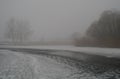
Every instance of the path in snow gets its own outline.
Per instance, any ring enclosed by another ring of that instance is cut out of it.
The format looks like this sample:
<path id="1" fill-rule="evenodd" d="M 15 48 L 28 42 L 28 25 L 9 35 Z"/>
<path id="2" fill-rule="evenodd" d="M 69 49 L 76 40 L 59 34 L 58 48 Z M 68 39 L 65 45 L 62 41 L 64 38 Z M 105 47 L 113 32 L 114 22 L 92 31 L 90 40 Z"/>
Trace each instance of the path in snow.
<path id="1" fill-rule="evenodd" d="M 74 60 L 70 58 L 53 55 L 42 54 L 38 55 L 25 54 L 18 52 L 14 52 L 6 50 L 1 50 L 0 53 L 0 79 L 120 79 L 120 68 L 116 66 L 104 65 L 103 64 L 89 63 L 78 60 Z"/>

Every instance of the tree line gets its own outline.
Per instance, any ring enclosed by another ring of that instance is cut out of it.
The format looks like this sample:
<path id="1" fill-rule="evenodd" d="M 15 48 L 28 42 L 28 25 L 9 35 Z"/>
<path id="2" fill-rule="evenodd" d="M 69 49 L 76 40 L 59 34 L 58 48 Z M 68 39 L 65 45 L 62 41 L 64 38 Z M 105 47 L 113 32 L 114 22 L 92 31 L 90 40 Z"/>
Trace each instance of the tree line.
<path id="1" fill-rule="evenodd" d="M 93 22 L 89 27 L 85 33 L 84 36 L 82 36 L 78 33 L 77 32 L 72 35 L 73 41 L 74 39 L 74 44 L 77 46 L 94 46 L 111 47 L 120 47 L 120 41 L 119 43 L 120 39 L 120 11 L 116 10 L 107 10 L 105 11 L 101 14 L 99 19 Z M 29 40 L 31 36 L 33 31 L 31 30 L 31 26 L 29 22 L 30 21 L 24 20 L 20 20 L 13 18 L 12 18 L 8 21 L 7 26 L 5 32 L 5 38 L 9 39 L 13 44 L 24 43 Z"/>
<path id="2" fill-rule="evenodd" d="M 120 11 L 116 10 L 107 10 L 103 12 L 98 20 L 93 22 L 87 30 L 85 34 L 86 35 L 81 38 L 77 39 L 78 40 L 74 43 L 78 46 L 95 46 L 110 47 L 120 47 Z"/>
<path id="3" fill-rule="evenodd" d="M 12 18 L 7 22 L 7 26 L 5 32 L 5 36 L 4 34 L 5 38 L 6 38 L 12 42 L 10 43 L 17 44 L 23 43 L 27 41 L 28 41 L 32 33 L 31 26 L 30 28 L 30 23 L 26 20 L 20 20 L 13 18 Z"/>

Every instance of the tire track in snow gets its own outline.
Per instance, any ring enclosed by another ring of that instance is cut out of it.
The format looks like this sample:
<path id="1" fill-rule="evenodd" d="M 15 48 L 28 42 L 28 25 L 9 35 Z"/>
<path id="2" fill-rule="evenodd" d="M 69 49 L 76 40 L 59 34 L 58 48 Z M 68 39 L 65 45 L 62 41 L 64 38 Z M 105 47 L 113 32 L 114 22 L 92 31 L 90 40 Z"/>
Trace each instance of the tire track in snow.
<path id="1" fill-rule="evenodd" d="M 11 78 L 12 79 L 120 79 L 120 68 L 118 68 L 110 66 L 106 66 L 99 64 L 92 63 L 88 63 L 81 61 L 77 61 L 70 58 L 67 58 L 59 56 L 43 54 L 37 55 L 26 54 L 22 54 L 18 52 L 6 51 L 5 49 L 4 51 L 0 51 L 0 78 L 3 79 L 9 79 L 10 76 Z"/>

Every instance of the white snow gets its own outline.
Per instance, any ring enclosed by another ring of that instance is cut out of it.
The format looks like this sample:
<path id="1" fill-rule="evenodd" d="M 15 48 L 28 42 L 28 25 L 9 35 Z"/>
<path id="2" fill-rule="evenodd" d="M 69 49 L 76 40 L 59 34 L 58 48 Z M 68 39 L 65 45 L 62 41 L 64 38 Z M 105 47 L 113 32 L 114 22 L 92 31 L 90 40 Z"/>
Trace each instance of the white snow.
<path id="1" fill-rule="evenodd" d="M 58 63 L 56 60 L 49 58 L 46 57 L 41 55 L 37 56 L 39 55 L 22 54 L 18 52 L 14 52 L 5 50 L 1 50 L 0 53 L 0 59 L 1 57 L 0 64 L 0 79 L 72 79 L 76 79 L 76 78 L 81 76 L 84 75 L 85 79 L 87 79 L 89 75 L 89 78 L 94 77 L 96 79 L 95 76 L 94 76 L 90 73 L 86 73 L 74 75 L 74 78 L 70 75 L 72 74 L 80 72 L 74 67 L 67 65 L 63 63 Z"/>
<path id="2" fill-rule="evenodd" d="M 92 66 L 90 64 L 90 66 L 86 63 L 78 62 L 79 64 L 77 69 L 76 65 L 76 61 L 72 60 L 65 59 L 57 57 L 53 58 L 47 57 L 49 56 L 41 55 L 43 54 L 38 55 L 32 54 L 34 55 L 29 54 L 25 54 L 20 52 L 16 52 L 5 50 L 0 50 L 0 79 L 81 79 L 107 79 L 103 77 L 107 77 L 111 78 L 111 75 L 115 75 L 115 78 L 118 79 L 119 79 L 119 73 L 119 69 L 114 70 L 116 69 L 111 70 L 111 67 L 110 70 L 112 71 L 105 71 L 105 72 L 100 74 L 100 75 L 95 76 L 92 70 L 85 71 L 88 70 L 86 69 L 97 67 L 97 64 L 96 67 L 94 66 L 95 64 Z M 42 49 L 38 47 L 36 47 L 34 48 L 40 49 Z M 69 63 L 73 63 L 73 65 L 69 65 Z M 29 47 L 23 47 L 26 48 L 31 48 Z M 47 48 L 46 46 L 45 50 Z M 116 78 L 117 76 L 118 78 Z M 61 62 L 58 62 L 59 61 Z M 65 62 L 67 63 L 64 63 Z"/>
<path id="3" fill-rule="evenodd" d="M 100 55 L 110 57 L 120 58 L 120 49 L 118 48 L 104 48 L 90 47 L 82 47 L 68 46 L 5 46 L 1 48 L 25 48 L 36 49 L 49 50 L 47 49 L 54 50 L 65 50 L 72 51 L 81 52 L 89 54 Z M 61 54 L 64 55 L 62 53 L 55 53 L 57 54 Z"/>

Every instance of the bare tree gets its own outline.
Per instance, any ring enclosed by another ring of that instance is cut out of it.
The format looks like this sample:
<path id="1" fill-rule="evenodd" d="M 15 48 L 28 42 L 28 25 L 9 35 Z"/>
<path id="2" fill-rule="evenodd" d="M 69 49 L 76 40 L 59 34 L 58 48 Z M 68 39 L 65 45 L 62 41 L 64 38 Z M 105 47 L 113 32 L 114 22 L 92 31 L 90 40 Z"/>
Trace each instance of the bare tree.
<path id="1" fill-rule="evenodd" d="M 93 23 L 89 28 L 86 33 L 87 35 L 93 37 L 97 39 L 109 39 L 107 38 L 114 39 L 112 38 L 116 39 L 120 39 L 120 12 L 119 11 L 109 10 L 108 11 L 104 11 L 101 16 L 99 20 Z"/>
<path id="2" fill-rule="evenodd" d="M 86 33 L 86 35 L 94 39 L 95 41 L 92 42 L 95 44 L 97 45 L 95 46 L 110 47 L 120 47 L 120 11 L 114 10 L 106 10 L 108 11 L 104 11 L 101 16 L 99 20 L 94 22 L 88 29 Z"/>
<path id="3" fill-rule="evenodd" d="M 29 22 L 28 21 L 18 20 L 14 18 L 12 18 L 8 21 L 8 25 L 6 29 L 5 36 L 5 37 L 9 39 L 14 43 L 19 43 L 17 42 L 21 43 L 24 42 L 28 40 L 32 32 L 29 26 L 30 26 Z"/>
<path id="4" fill-rule="evenodd" d="M 72 34 L 73 44 L 77 46 L 78 45 L 80 44 L 80 41 L 83 36 L 82 34 L 78 32 L 75 32 Z"/>

